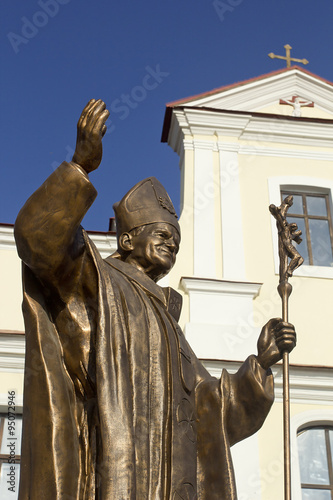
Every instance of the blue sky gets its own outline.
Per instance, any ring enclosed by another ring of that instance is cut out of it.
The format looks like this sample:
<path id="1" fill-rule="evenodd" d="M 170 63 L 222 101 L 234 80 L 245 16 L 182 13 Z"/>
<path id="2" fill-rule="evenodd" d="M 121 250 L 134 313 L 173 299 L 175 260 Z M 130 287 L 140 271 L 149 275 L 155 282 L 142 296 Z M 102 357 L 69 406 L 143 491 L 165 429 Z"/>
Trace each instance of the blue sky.
<path id="1" fill-rule="evenodd" d="M 1 184 L 0 223 L 14 223 L 18 211 L 27 198 L 44 180 L 62 160 L 71 158 L 76 138 L 76 121 L 89 98 L 102 98 L 111 110 L 108 132 L 104 138 L 104 156 L 100 168 L 89 176 L 100 194 L 84 220 L 85 229 L 107 231 L 113 204 L 136 182 L 150 175 L 156 176 L 166 187 L 178 211 L 180 175 L 177 156 L 169 146 L 160 142 L 165 106 L 168 102 L 256 76 L 285 67 L 285 62 L 268 58 L 268 52 L 284 55 L 284 46 L 287 42 L 293 47 L 291 56 L 310 60 L 306 69 L 333 82 L 333 0 L 310 1 L 306 0 L 181 0 L 132 2 L 128 0 L 12 0 L 2 3 L 1 46 Z"/>

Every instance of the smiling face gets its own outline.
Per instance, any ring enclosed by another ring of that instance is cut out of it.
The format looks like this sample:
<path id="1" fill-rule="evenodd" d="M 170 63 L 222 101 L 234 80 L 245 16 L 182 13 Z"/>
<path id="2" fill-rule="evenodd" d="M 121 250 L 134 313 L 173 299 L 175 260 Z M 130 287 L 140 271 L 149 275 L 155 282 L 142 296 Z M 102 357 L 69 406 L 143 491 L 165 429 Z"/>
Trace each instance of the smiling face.
<path id="1" fill-rule="evenodd" d="M 152 279 L 156 281 L 167 274 L 171 269 L 175 262 L 177 253 L 179 249 L 180 235 L 174 226 L 168 223 L 159 222 L 146 225 L 141 231 L 126 233 L 123 235 L 122 246 L 123 250 L 129 252 L 127 256 L 124 260 L 133 265 L 144 272 Z"/>

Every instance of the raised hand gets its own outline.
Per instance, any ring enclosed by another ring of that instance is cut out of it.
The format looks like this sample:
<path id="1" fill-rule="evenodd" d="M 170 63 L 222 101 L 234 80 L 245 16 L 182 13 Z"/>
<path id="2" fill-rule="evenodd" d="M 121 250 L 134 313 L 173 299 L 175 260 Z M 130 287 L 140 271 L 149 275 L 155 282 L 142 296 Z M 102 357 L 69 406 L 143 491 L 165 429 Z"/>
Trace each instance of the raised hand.
<path id="1" fill-rule="evenodd" d="M 75 152 L 72 161 L 80 166 L 88 173 L 98 168 L 102 158 L 102 139 L 107 129 L 105 123 L 109 115 L 109 112 L 106 108 L 105 103 L 101 100 L 91 99 L 82 112 L 77 125 L 77 139 Z"/>
<path id="2" fill-rule="evenodd" d="M 293 325 L 289 323 L 283 322 L 281 318 L 274 318 L 269 321 L 262 329 L 261 333 L 258 340 L 258 354 L 257 359 L 261 366 L 266 370 L 281 359 L 284 351 L 291 352 L 296 344 L 296 333 Z"/>

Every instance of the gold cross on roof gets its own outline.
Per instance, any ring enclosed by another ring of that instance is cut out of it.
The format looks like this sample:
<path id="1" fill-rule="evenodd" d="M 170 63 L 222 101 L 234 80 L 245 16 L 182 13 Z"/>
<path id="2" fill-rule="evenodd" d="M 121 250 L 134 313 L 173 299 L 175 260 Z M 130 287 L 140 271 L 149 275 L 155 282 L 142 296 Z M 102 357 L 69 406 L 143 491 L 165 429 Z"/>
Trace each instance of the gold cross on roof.
<path id="1" fill-rule="evenodd" d="M 286 56 L 282 56 L 276 55 L 273 53 L 269 53 L 268 56 L 273 59 L 275 58 L 280 59 L 286 60 L 287 66 L 287 67 L 291 67 L 291 61 L 295 62 L 299 62 L 305 65 L 309 63 L 309 61 L 305 59 L 301 59 L 291 58 L 290 51 L 293 48 L 288 44 L 283 47 L 286 49 Z"/>

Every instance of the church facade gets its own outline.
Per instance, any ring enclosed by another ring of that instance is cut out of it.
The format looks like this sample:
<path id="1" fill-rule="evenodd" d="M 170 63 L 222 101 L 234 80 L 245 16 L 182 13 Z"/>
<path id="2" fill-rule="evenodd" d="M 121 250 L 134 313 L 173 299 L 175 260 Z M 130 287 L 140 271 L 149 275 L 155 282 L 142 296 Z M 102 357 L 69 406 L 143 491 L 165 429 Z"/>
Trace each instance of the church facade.
<path id="1" fill-rule="evenodd" d="M 271 317 L 281 317 L 281 300 L 276 290 L 279 279 L 278 238 L 275 220 L 268 210 L 270 204 L 280 205 L 283 198 L 290 194 L 294 195 L 294 204 L 289 210 L 289 222 L 296 222 L 303 235 L 303 240 L 298 249 L 305 261 L 290 280 L 293 290 L 290 300 L 289 320 L 295 324 L 299 343 L 290 356 L 292 477 L 292 500 L 328 498 L 332 495 L 331 447 L 326 444 L 333 441 L 332 338 L 333 311 L 331 305 L 333 289 L 332 217 L 333 168 L 333 84 L 296 66 L 168 104 L 166 109 L 162 140 L 168 143 L 180 157 L 182 205 L 180 221 L 182 232 L 182 244 L 176 265 L 170 276 L 170 285 L 182 289 L 184 296 L 184 312 L 181 319 L 189 342 L 211 371 L 218 376 L 222 366 L 233 372 L 248 354 L 256 351 L 256 341 L 262 325 Z M 274 366 L 276 402 L 261 431 L 233 449 L 239 498 L 244 499 L 280 500 L 283 495 L 282 369 L 281 364 Z"/>

